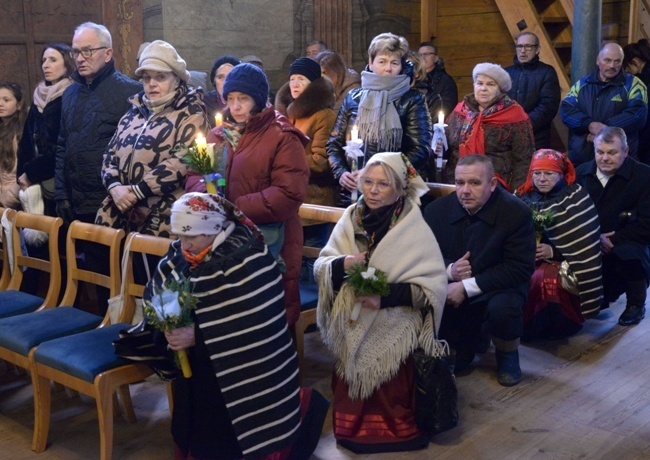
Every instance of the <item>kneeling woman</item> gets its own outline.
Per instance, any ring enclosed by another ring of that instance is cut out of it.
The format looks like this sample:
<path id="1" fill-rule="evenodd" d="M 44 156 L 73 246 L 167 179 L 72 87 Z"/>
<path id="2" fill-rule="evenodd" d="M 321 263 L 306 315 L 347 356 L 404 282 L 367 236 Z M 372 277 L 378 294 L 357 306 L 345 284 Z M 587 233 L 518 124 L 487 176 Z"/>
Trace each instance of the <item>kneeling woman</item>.
<path id="1" fill-rule="evenodd" d="M 550 213 L 551 222 L 544 230 L 536 249 L 536 269 L 531 280 L 528 298 L 524 311 L 524 339 L 565 337 L 579 331 L 585 317 L 592 317 L 598 314 L 601 305 L 602 295 L 600 236 L 597 211 L 588 193 L 575 181 L 576 173 L 569 159 L 563 153 L 548 149 L 540 149 L 533 156 L 526 182 L 518 190 L 521 199 L 538 212 Z M 568 290 L 561 284 L 560 267 L 563 261 L 567 262 L 578 284 Z"/>
<path id="2" fill-rule="evenodd" d="M 285 315 L 282 277 L 275 260 L 264 243 L 257 227 L 228 201 L 216 195 L 190 192 L 175 202 L 171 211 L 171 231 L 180 237 L 161 261 L 143 296 L 147 301 L 170 280 L 189 279 L 198 302 L 192 326 L 177 328 L 163 336 L 155 333 L 157 348 L 163 354 L 167 345 L 172 350 L 186 350 L 193 374 L 189 379 L 179 375 L 175 381 L 172 427 L 177 459 L 267 459 L 308 458 L 318 441 L 328 404 L 316 391 L 299 390 L 297 357 L 289 332 Z M 118 354 L 134 358 L 137 335 L 131 330 L 131 343 L 128 337 L 117 342 Z M 151 361 L 162 376 L 175 370 L 171 360 Z M 310 420 L 303 425 L 301 419 Z"/>
<path id="3" fill-rule="evenodd" d="M 318 324 L 325 342 L 337 358 L 334 381 L 333 430 L 339 444 L 357 453 L 370 453 L 422 449 L 428 445 L 430 439 L 418 430 L 414 417 L 414 369 L 411 356 L 418 345 L 418 337 L 423 329 L 423 309 L 432 307 L 435 328 L 439 326 L 446 298 L 447 278 L 444 262 L 435 237 L 424 220 L 418 206 L 420 196 L 427 192 L 426 185 L 405 156 L 400 153 L 387 152 L 374 154 L 359 176 L 359 190 L 364 194 L 357 202 L 346 209 L 315 264 L 315 276 L 319 284 Z M 386 273 L 390 293 L 386 296 L 357 296 L 345 277 L 348 270 L 357 263 Z M 351 323 L 353 308 L 358 301 L 362 306 L 357 322 Z"/>

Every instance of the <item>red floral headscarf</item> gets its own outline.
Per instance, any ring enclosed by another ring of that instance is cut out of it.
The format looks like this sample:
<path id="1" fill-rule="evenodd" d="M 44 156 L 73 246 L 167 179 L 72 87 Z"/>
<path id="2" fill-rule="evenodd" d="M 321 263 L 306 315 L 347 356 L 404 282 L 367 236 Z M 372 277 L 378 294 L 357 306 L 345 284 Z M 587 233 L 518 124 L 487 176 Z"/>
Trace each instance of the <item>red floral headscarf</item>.
<path id="1" fill-rule="evenodd" d="M 518 188 L 517 193 L 520 197 L 533 189 L 533 182 L 532 175 L 533 171 L 541 170 L 548 171 L 554 171 L 563 174 L 567 185 L 571 185 L 575 181 L 576 177 L 575 169 L 568 157 L 561 152 L 551 149 L 541 149 L 536 151 L 533 155 L 526 180 L 524 184 Z"/>

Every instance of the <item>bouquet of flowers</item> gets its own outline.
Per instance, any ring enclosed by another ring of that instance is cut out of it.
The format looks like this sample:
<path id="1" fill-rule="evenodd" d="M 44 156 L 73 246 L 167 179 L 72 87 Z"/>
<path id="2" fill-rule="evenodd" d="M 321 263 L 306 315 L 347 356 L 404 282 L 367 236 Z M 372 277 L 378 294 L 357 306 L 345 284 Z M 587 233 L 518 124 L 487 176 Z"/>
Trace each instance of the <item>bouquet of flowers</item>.
<path id="1" fill-rule="evenodd" d="M 367 267 L 362 264 L 356 264 L 349 269 L 345 278 L 348 283 L 353 289 L 356 296 L 362 296 L 373 295 L 386 296 L 390 293 L 386 274 L 382 271 L 373 267 Z M 356 302 L 351 315 L 350 322 L 354 324 L 357 320 L 362 306 L 360 302 Z"/>
<path id="2" fill-rule="evenodd" d="M 161 289 L 154 288 L 154 293 L 151 300 L 144 300 L 143 314 L 147 322 L 163 332 L 168 332 L 177 328 L 189 326 L 193 323 L 192 316 L 192 311 L 196 309 L 198 299 L 191 294 L 190 280 L 186 278 L 181 280 L 168 279 Z M 192 376 L 192 372 L 189 363 L 185 349 L 176 351 L 177 363 L 182 370 L 184 377 L 188 378 Z"/>
<path id="3" fill-rule="evenodd" d="M 549 210 L 542 211 L 532 208 L 533 220 L 535 234 L 538 245 L 546 228 L 553 224 L 554 217 L 553 212 Z"/>
<path id="4" fill-rule="evenodd" d="M 208 192 L 217 194 L 215 183 L 219 184 L 223 179 L 223 169 L 220 173 L 220 168 L 225 164 L 224 159 L 224 145 L 223 143 L 216 147 L 213 143 L 208 144 L 203 136 L 199 135 L 189 147 L 183 144 L 177 147 L 177 149 L 184 149 L 188 152 L 182 157 L 181 161 L 190 168 L 202 175 Z"/>

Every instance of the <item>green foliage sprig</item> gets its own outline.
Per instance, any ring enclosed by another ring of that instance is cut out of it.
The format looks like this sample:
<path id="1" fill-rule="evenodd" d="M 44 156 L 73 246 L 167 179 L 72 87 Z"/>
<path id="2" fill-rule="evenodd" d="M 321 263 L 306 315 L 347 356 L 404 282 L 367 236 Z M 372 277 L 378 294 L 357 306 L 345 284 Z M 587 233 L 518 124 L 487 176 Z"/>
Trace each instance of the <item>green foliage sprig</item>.
<path id="1" fill-rule="evenodd" d="M 546 210 L 542 211 L 531 208 L 533 216 L 533 222 L 536 235 L 537 234 L 541 234 L 549 227 L 553 224 L 554 218 L 554 213 L 550 210 Z"/>
<path id="2" fill-rule="evenodd" d="M 345 278 L 348 283 L 353 289 L 357 296 L 364 295 L 371 295 L 388 296 L 390 291 L 386 274 L 382 271 L 373 267 L 367 267 L 362 264 L 356 264 L 349 269 Z"/>
<path id="3" fill-rule="evenodd" d="M 145 300 L 143 309 L 144 315 L 148 323 L 160 330 L 169 332 L 174 329 L 187 326 L 193 323 L 192 312 L 197 308 L 198 300 L 191 292 L 191 287 L 190 280 L 186 278 L 179 280 L 169 278 L 165 283 L 161 289 L 154 289 L 154 295 L 151 300 Z"/>

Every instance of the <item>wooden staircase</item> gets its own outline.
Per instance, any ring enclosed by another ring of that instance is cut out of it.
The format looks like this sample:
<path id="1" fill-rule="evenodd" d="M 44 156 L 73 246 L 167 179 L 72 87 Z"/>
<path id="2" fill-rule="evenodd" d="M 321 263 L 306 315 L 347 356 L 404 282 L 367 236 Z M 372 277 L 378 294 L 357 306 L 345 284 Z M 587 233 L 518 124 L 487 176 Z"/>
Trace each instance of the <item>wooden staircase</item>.
<path id="1" fill-rule="evenodd" d="M 512 36 L 516 37 L 523 32 L 528 31 L 538 35 L 540 42 L 540 60 L 554 67 L 557 73 L 563 96 L 570 90 L 570 74 L 573 14 L 573 0 L 543 0 L 539 1 L 525 0 L 494 0 Z"/>

